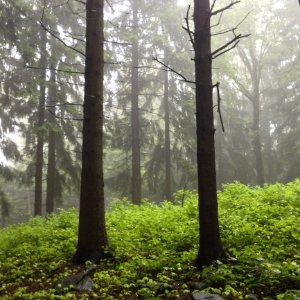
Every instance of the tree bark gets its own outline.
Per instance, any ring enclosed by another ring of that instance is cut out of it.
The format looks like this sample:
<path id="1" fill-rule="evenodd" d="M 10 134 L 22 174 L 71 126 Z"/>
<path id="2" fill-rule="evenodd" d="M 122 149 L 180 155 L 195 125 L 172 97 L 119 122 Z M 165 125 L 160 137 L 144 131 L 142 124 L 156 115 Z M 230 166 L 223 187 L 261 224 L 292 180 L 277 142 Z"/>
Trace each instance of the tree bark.
<path id="1" fill-rule="evenodd" d="M 55 126 L 56 124 L 54 115 L 50 113 L 48 115 L 49 126 L 50 126 L 48 134 L 48 159 L 47 178 L 47 182 L 46 205 L 46 213 L 49 214 L 53 212 L 54 210 L 55 186 L 56 161 L 56 137 Z M 51 67 L 50 83 L 49 90 L 49 105 L 53 106 L 53 108 L 55 114 L 56 92 L 56 86 L 55 88 L 56 80 L 55 67 L 53 64 Z"/>
<path id="2" fill-rule="evenodd" d="M 195 61 L 196 93 L 196 116 L 197 138 L 197 160 L 198 182 L 199 208 L 199 218 L 200 232 L 199 243 L 200 245 L 196 263 L 198 267 L 209 265 L 215 260 L 221 258 L 224 252 L 222 247 L 219 232 L 217 196 L 216 179 L 215 154 L 214 137 L 215 130 L 214 127 L 212 89 L 212 71 L 211 48 L 210 19 L 210 7 L 209 0 L 194 0 L 194 14 L 195 34 L 194 39 Z"/>
<path id="3" fill-rule="evenodd" d="M 41 50 L 40 48 L 41 53 L 40 64 L 42 68 L 40 75 L 40 93 L 38 107 L 37 135 L 36 159 L 35 170 L 35 194 L 34 211 L 34 215 L 42 215 L 42 206 L 43 174 L 43 158 L 44 136 L 44 132 L 43 127 L 45 119 L 45 100 L 46 94 L 45 96 L 46 68 L 47 61 L 46 56 L 46 51 L 47 35 L 45 30 L 41 30 Z"/>
<path id="4" fill-rule="evenodd" d="M 103 79 L 103 44 L 104 40 L 103 29 L 103 8 L 104 4 L 103 0 L 86 0 L 86 47 L 85 70 L 85 90 L 84 101 L 82 157 L 81 191 L 80 196 L 79 229 L 77 250 L 72 262 L 79 263 L 83 263 L 89 260 L 90 261 L 96 262 L 105 257 L 105 249 L 107 246 L 107 238 L 105 222 L 104 183 L 103 178 Z"/>
<path id="5" fill-rule="evenodd" d="M 164 109 L 165 115 L 164 113 L 165 133 L 165 194 L 166 200 L 172 201 L 171 182 L 171 169 L 170 138 L 170 118 L 169 97 L 169 75 L 168 71 L 164 71 Z"/>
<path id="6" fill-rule="evenodd" d="M 140 132 L 139 109 L 139 76 L 138 71 L 139 55 L 138 34 L 137 30 L 138 26 L 138 0 L 133 0 L 132 4 L 133 20 L 132 25 L 134 36 L 132 39 L 132 75 L 131 82 L 132 86 L 131 97 L 131 118 L 132 140 L 132 202 L 135 204 L 140 204 L 142 195 L 141 180 L 141 172 L 140 149 Z"/>

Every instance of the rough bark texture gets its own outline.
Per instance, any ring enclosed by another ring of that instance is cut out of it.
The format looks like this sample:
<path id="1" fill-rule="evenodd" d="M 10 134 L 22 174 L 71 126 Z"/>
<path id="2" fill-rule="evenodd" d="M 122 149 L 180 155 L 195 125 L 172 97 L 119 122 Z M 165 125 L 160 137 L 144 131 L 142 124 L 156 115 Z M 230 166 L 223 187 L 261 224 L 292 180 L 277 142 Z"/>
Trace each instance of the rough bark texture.
<path id="1" fill-rule="evenodd" d="M 40 93 L 38 107 L 37 135 L 36 157 L 35 172 L 35 194 L 34 211 L 34 215 L 42 215 L 42 196 L 43 184 L 42 186 L 43 180 L 43 156 L 44 136 L 43 127 L 45 119 L 45 91 L 46 73 L 46 69 L 42 69 L 40 76 Z M 41 33 L 41 50 L 40 48 L 41 54 L 40 63 L 41 67 L 46 68 L 47 59 L 46 58 L 46 48 L 47 38 L 46 31 L 42 30 Z"/>
<path id="2" fill-rule="evenodd" d="M 210 20 L 210 7 L 209 0 L 194 0 L 194 12 L 195 34 L 194 40 L 195 60 L 196 92 L 196 116 L 197 138 L 198 185 L 199 201 L 200 246 L 196 263 L 198 267 L 209 265 L 215 260 L 219 258 L 223 255 L 223 250 L 219 234 L 216 177 L 215 157 L 214 136 L 215 131 L 214 126 L 212 90 L 212 72 L 211 49 Z"/>
<path id="3" fill-rule="evenodd" d="M 48 134 L 48 158 L 47 177 L 47 181 L 46 204 L 46 213 L 49 214 L 53 212 L 54 210 L 55 186 L 56 161 L 56 147 L 55 116 L 49 112 L 48 116 L 48 120 L 50 128 Z M 50 82 L 49 91 L 49 105 L 54 107 L 56 102 L 56 86 L 55 88 L 56 81 L 55 66 L 52 65 L 51 68 Z"/>
<path id="4" fill-rule="evenodd" d="M 168 71 L 164 71 L 164 109 L 165 115 L 164 113 L 165 133 L 165 199 L 170 201 L 172 200 L 171 183 L 171 164 L 170 143 L 170 118 L 169 97 L 169 75 Z"/>
<path id="5" fill-rule="evenodd" d="M 103 4 L 103 0 L 86 0 L 86 46 L 85 79 L 84 112 L 83 129 L 82 162 L 80 204 L 79 227 L 77 251 L 72 260 L 76 263 L 83 263 L 89 260 L 95 262 L 105 257 L 105 249 L 107 246 L 107 239 L 105 223 L 104 184 L 103 177 L 103 73 Z"/>
<path id="6" fill-rule="evenodd" d="M 133 0 L 132 5 L 133 19 L 132 26 L 134 34 L 132 41 L 132 81 L 131 104 L 132 108 L 131 115 L 132 139 L 132 202 L 135 204 L 140 204 L 142 195 L 141 182 L 141 172 L 140 149 L 140 133 L 139 110 L 139 76 L 138 72 L 139 50 L 137 29 L 138 27 L 138 0 Z"/>

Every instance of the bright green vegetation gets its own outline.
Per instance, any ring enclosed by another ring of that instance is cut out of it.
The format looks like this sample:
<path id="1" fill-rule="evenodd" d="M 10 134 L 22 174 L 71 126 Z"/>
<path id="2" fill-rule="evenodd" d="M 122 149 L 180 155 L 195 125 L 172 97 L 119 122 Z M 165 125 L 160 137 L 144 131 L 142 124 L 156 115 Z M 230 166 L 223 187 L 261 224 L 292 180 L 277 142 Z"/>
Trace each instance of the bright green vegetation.
<path id="1" fill-rule="evenodd" d="M 0 299 L 186 299 L 190 299 L 190 283 L 199 281 L 207 283 L 206 291 L 218 293 L 227 299 L 247 299 L 247 295 L 254 294 L 260 299 L 295 299 L 300 296 L 300 262 L 299 257 L 300 223 L 299 219 L 300 197 L 300 179 L 286 185 L 278 184 L 266 186 L 262 188 L 251 188 L 237 183 L 227 185 L 219 195 L 221 231 L 223 242 L 230 255 L 227 262 L 218 261 L 213 265 L 198 272 L 192 265 L 197 252 L 197 197 L 195 193 L 179 191 L 176 195 L 176 204 L 165 202 L 159 205 L 145 201 L 141 207 L 134 206 L 125 200 L 116 200 L 107 213 L 108 233 L 114 259 L 104 261 L 98 266 L 93 278 L 95 283 L 92 293 L 81 293 L 68 290 L 61 294 L 55 293 L 54 284 L 58 279 L 82 270 L 84 266 L 73 266 L 68 262 L 74 253 L 76 244 L 77 215 L 73 210 L 60 212 L 47 218 L 34 218 L 25 224 L 10 226 L 0 231 Z"/>

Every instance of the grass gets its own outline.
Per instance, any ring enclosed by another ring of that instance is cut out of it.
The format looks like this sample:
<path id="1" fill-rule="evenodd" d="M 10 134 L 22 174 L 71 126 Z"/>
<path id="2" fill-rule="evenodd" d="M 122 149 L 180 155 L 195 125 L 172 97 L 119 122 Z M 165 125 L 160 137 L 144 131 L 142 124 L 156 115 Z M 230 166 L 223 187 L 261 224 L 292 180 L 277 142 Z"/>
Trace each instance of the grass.
<path id="1" fill-rule="evenodd" d="M 299 244 L 300 236 L 299 231 L 300 179 L 286 185 L 278 184 L 252 188 L 238 183 L 226 185 L 223 192 L 219 193 L 220 228 L 223 244 L 232 257 L 226 261 L 217 261 L 211 266 L 199 271 L 194 268 L 193 263 L 197 253 L 198 233 L 197 210 L 197 196 L 194 192 L 180 191 L 175 195 L 175 203 L 165 202 L 158 206 L 145 200 L 141 206 L 134 206 L 125 199 L 115 200 L 107 212 L 107 227 L 110 244 L 110 250 L 114 256 L 114 260 L 105 260 L 99 264 L 93 276 L 94 286 L 92 292 L 82 293 L 67 289 L 57 293 L 54 288 L 55 283 L 69 274 L 75 274 L 83 270 L 84 266 L 75 266 L 69 263 L 70 259 L 75 252 L 78 220 L 75 210 L 61 211 L 46 218 L 34 217 L 27 223 L 8 227 L 0 230 L 0 299 L 172 299 L 191 299 L 192 282 L 205 282 L 206 287 L 203 291 L 217 293 L 228 299 L 245 299 L 252 294 L 259 299 L 296 299 L 300 297 Z"/>

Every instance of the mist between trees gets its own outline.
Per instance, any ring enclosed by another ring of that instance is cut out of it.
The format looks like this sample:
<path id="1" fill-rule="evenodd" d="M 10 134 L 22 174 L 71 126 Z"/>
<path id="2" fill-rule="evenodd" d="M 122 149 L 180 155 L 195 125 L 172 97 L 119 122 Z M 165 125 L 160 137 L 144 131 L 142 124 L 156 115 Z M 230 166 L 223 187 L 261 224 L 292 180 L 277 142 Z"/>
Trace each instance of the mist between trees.
<path id="1" fill-rule="evenodd" d="M 103 82 L 103 120 L 100 112 L 92 128 L 96 131 L 88 143 L 92 142 L 103 122 L 103 137 L 99 136 L 95 145 L 103 144 L 95 156 L 103 154 L 103 168 L 105 192 L 102 196 L 107 207 L 113 198 L 127 197 L 138 205 L 143 197 L 158 203 L 165 199 L 172 201 L 172 194 L 178 190 L 200 190 L 211 185 L 207 180 L 209 173 L 215 169 L 213 165 L 201 170 L 210 158 L 216 165 L 216 172 L 211 179 L 222 190 L 222 184 L 237 181 L 252 185 L 261 185 L 265 183 L 288 182 L 298 177 L 300 168 L 299 151 L 300 122 L 299 117 L 300 92 L 299 79 L 300 66 L 299 61 L 299 9 L 297 1 L 243 1 L 239 3 L 222 0 L 210 3 L 209 27 L 200 17 L 199 23 L 187 1 L 120 1 L 112 0 L 104 3 L 104 37 L 100 31 L 99 48 L 104 42 L 104 61 Z M 2 36 L 0 55 L 1 80 L 0 143 L 3 158 L 0 166 L 1 180 L 2 225 L 26 220 L 29 216 L 50 213 L 61 207 L 79 207 L 79 192 L 84 186 L 81 180 L 82 142 L 83 120 L 93 120 L 84 117 L 84 85 L 87 80 L 87 64 L 90 60 L 86 48 L 86 7 L 83 1 L 50 1 L 1 0 L 0 25 Z M 196 135 L 196 116 L 204 112 L 203 118 L 207 117 L 206 106 L 195 106 L 195 91 L 197 104 L 207 102 L 197 99 L 199 93 L 213 98 L 211 104 L 210 129 L 215 128 L 207 141 L 201 133 L 201 126 L 197 122 L 198 142 Z M 207 74 L 207 83 L 198 83 L 206 76 L 201 52 L 205 54 L 209 50 L 212 75 Z M 95 159 L 85 171 L 89 177 L 86 187 L 99 175 L 90 173 Z M 215 148 L 215 160 L 210 152 L 204 157 L 208 145 Z M 97 51 L 94 35 L 91 39 L 91 51 Z M 89 112 L 93 115 L 98 108 L 92 107 Z M 101 71 L 94 70 L 90 80 Z M 201 38 L 203 27 L 208 30 Z M 95 56 L 95 63 L 103 57 Z M 207 39 L 207 49 L 202 47 Z M 202 29 L 197 32 L 197 23 Z"/>

